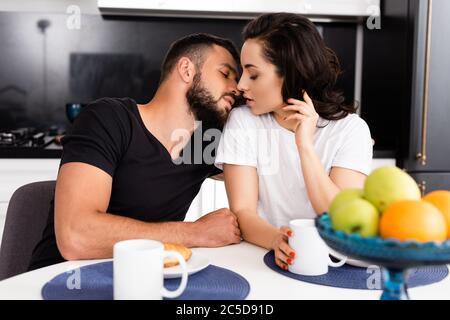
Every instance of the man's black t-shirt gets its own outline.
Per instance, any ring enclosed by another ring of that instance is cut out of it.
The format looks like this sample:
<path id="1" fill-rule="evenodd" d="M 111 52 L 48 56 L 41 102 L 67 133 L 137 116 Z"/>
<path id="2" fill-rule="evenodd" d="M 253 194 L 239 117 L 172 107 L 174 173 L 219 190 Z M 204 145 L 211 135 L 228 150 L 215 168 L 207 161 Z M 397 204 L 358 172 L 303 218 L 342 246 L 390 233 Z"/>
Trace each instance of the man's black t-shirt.
<path id="1" fill-rule="evenodd" d="M 184 154 L 190 148 L 191 161 L 175 164 L 168 151 L 161 143 L 145 126 L 138 110 L 136 102 L 131 99 L 104 98 L 96 101 L 85 107 L 76 120 L 70 134 L 62 138 L 63 153 L 60 165 L 71 162 L 81 162 L 97 167 L 113 177 L 111 196 L 107 212 L 147 222 L 183 221 L 190 205 L 197 194 L 203 181 L 208 177 L 222 172 L 211 163 L 207 163 L 203 157 L 194 159 L 196 145 L 200 145 L 202 152 L 211 143 L 217 145 L 218 141 L 204 141 L 198 131 L 193 134 L 183 150 Z M 30 270 L 65 261 L 57 248 L 54 227 L 54 200 L 52 202 L 47 223 L 41 240 L 34 250 L 30 264 Z M 193 141 L 201 139 L 200 144 Z"/>

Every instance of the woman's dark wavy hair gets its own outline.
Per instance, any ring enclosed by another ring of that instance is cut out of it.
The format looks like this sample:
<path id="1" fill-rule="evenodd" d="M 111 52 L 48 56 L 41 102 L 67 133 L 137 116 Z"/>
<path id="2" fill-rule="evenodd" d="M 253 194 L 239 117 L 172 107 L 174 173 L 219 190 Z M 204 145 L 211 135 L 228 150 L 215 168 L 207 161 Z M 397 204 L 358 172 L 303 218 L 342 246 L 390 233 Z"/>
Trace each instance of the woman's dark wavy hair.
<path id="1" fill-rule="evenodd" d="M 345 99 L 342 92 L 336 90 L 335 86 L 338 77 L 341 73 L 340 65 L 336 54 L 326 46 L 321 36 L 313 23 L 308 19 L 298 14 L 285 13 L 262 14 L 247 24 L 243 31 L 243 40 L 254 39 L 261 41 L 263 46 L 263 54 L 268 61 L 276 66 L 279 76 L 283 78 L 282 95 L 285 102 L 290 98 L 303 100 L 303 89 L 307 92 L 313 101 L 316 111 L 324 120 L 338 120 L 344 118 L 351 113 L 355 113 L 357 108 L 356 103 L 345 105 Z"/>

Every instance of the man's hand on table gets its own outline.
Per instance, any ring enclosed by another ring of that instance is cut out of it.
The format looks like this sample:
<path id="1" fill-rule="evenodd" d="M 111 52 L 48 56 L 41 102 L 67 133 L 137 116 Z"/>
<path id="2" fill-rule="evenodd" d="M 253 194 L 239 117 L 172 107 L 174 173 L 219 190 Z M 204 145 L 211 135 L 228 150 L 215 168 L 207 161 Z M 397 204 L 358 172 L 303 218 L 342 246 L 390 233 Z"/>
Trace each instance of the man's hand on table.
<path id="1" fill-rule="evenodd" d="M 241 234 L 236 216 L 227 208 L 223 208 L 212 212 L 202 217 L 193 223 L 193 247 L 218 247 L 240 243 L 241 239 Z"/>

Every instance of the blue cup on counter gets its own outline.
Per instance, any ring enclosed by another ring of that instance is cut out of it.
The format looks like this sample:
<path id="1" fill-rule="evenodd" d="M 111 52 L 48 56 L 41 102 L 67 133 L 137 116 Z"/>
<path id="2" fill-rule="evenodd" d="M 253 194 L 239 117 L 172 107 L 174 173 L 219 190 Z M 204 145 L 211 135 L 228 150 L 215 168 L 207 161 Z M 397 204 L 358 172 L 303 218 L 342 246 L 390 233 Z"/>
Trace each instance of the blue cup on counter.
<path id="1" fill-rule="evenodd" d="M 85 104 L 77 103 L 69 103 L 67 104 L 66 105 L 66 115 L 69 121 L 70 121 L 72 124 L 75 119 L 80 113 Z"/>

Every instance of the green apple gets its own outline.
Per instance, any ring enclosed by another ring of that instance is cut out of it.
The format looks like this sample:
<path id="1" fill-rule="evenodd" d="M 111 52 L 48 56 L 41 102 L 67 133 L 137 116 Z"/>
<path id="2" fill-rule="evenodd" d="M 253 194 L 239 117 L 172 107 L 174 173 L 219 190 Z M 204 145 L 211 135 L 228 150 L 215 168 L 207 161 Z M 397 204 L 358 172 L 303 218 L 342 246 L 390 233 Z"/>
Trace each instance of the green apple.
<path id="1" fill-rule="evenodd" d="M 362 198 L 363 196 L 363 191 L 364 190 L 360 189 L 350 188 L 352 189 L 346 189 L 341 191 L 336 195 L 331 204 L 328 211 L 330 214 L 336 210 L 337 208 L 351 200 L 357 198 Z"/>
<path id="2" fill-rule="evenodd" d="M 356 233 L 363 237 L 370 237 L 378 235 L 379 219 L 379 213 L 376 207 L 368 201 L 360 198 L 354 198 L 338 207 L 337 209 L 330 213 L 331 222 L 334 230 L 342 231 L 348 234 Z"/>
<path id="3" fill-rule="evenodd" d="M 421 194 L 417 184 L 411 176 L 397 167 L 388 166 L 379 168 L 372 172 L 366 179 L 364 187 L 364 198 L 374 204 L 380 212 L 383 212 L 388 206 L 394 202 L 404 200 L 421 200 Z"/>

